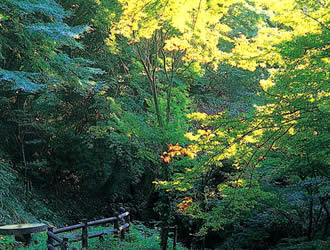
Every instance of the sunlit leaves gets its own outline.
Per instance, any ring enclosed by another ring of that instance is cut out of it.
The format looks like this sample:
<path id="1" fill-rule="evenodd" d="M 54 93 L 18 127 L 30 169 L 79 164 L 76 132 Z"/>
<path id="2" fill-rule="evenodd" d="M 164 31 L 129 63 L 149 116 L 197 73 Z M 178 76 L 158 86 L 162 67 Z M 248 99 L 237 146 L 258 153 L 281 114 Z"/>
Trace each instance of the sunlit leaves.
<path id="1" fill-rule="evenodd" d="M 268 23 L 260 22 L 257 36 L 249 39 L 242 35 L 240 38 L 236 39 L 236 46 L 233 50 L 232 53 L 227 55 L 229 63 L 236 65 L 245 69 L 255 70 L 257 66 L 265 67 L 267 63 L 269 66 L 279 65 L 283 65 L 284 62 L 276 48 L 279 44 L 287 41 L 291 41 L 294 37 L 301 36 L 308 34 L 321 34 L 324 28 L 329 30 L 329 21 L 330 17 L 329 12 L 329 4 L 327 0 L 323 5 L 319 2 L 314 4 L 310 1 L 298 2 L 294 0 L 284 0 L 280 1 L 276 0 L 269 1 L 259 0 L 255 0 L 256 10 L 269 18 Z M 309 9 L 308 6 L 315 6 Z M 268 25 L 270 21 L 271 26 Z"/>
<path id="2" fill-rule="evenodd" d="M 222 17 L 226 15 L 230 7 L 236 3 L 243 2 L 238 0 L 226 1 L 207 1 L 203 0 L 199 1 L 154 1 L 152 0 L 147 2 L 143 1 L 120 1 L 122 5 L 122 13 L 118 22 L 113 22 L 111 38 L 109 41 L 109 45 L 114 42 L 115 34 L 125 36 L 129 41 L 129 43 L 136 43 L 143 39 L 151 39 L 152 35 L 157 31 L 163 33 L 166 37 L 164 50 L 169 51 L 186 51 L 184 59 L 187 61 L 197 61 L 203 63 L 208 63 L 214 61 L 221 54 L 218 48 L 219 39 L 230 40 L 226 34 L 232 29 L 220 21 Z"/>

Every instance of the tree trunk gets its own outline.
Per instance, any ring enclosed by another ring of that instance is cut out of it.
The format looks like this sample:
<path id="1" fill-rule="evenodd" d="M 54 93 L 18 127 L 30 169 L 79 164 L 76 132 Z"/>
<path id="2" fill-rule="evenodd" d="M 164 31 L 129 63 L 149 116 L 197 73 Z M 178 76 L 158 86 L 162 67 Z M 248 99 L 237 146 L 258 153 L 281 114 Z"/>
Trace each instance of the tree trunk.
<path id="1" fill-rule="evenodd" d="M 154 78 L 151 84 L 152 84 L 152 92 L 155 108 L 155 110 L 157 118 L 158 124 L 160 128 L 163 128 L 163 125 L 162 118 L 159 106 L 158 98 L 157 94 L 157 90 L 155 82 L 155 80 Z"/>
<path id="2" fill-rule="evenodd" d="M 172 84 L 171 82 L 168 88 L 167 99 L 167 103 L 166 118 L 166 122 L 169 123 L 170 119 L 171 106 L 170 101 L 171 103 L 172 88 Z"/>
<path id="3" fill-rule="evenodd" d="M 310 199 L 309 206 L 309 217 L 308 232 L 307 231 L 308 240 L 312 240 L 313 224 L 313 198 L 311 193 L 310 197 L 311 201 Z"/>

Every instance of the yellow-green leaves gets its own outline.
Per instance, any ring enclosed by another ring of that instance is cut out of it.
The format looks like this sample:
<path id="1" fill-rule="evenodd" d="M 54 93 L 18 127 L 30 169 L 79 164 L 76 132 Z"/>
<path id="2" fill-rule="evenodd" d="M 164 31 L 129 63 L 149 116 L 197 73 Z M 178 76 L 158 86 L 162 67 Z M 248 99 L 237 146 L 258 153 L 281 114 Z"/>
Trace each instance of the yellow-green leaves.
<path id="1" fill-rule="evenodd" d="M 275 65 L 283 65 L 284 61 L 277 50 L 277 46 L 283 42 L 290 41 L 295 37 L 300 36 L 304 36 L 308 34 L 320 34 L 322 29 L 326 27 L 330 19 L 329 5 L 329 1 L 324 1 L 324 5 L 319 2 L 313 4 L 314 8 L 308 6 L 309 1 L 304 1 L 305 5 L 295 0 L 254 0 L 255 7 L 249 6 L 260 14 L 265 15 L 266 19 L 264 22 L 260 22 L 257 36 L 249 39 L 243 35 L 235 40 L 235 47 L 230 53 L 226 54 L 224 58 L 231 64 L 248 70 L 255 70 L 257 66 L 266 67 L 267 64 L 271 66 Z"/>
<path id="2" fill-rule="evenodd" d="M 217 47 L 220 38 L 231 41 L 226 34 L 231 30 L 226 24 L 222 23 L 220 19 L 226 15 L 231 5 L 241 2 L 243 0 L 226 0 L 210 1 L 202 0 L 198 1 L 194 0 L 155 0 L 147 1 L 137 0 L 126 1 L 120 0 L 122 7 L 122 13 L 118 22 L 114 22 L 111 31 L 111 39 L 107 40 L 108 45 L 114 46 L 115 35 L 120 35 L 128 39 L 129 43 L 136 43 L 143 39 L 151 39 L 154 33 L 157 31 L 163 34 L 166 38 L 164 44 L 164 51 L 186 51 L 185 56 L 183 59 L 187 61 L 197 61 L 203 63 L 217 62 L 222 56 L 221 50 Z"/>
<path id="3" fill-rule="evenodd" d="M 203 0 L 119 0 L 121 11 L 116 10 L 108 11 L 110 32 L 109 37 L 105 40 L 112 52 L 118 52 L 118 45 L 116 41 L 118 36 L 126 37 L 128 44 L 138 43 L 143 39 L 151 40 L 156 31 L 164 37 L 163 49 L 168 52 L 181 51 L 185 53 L 183 60 L 188 61 L 196 61 L 203 64 L 209 64 L 216 68 L 219 63 L 224 61 L 234 66 L 253 71 L 258 67 L 266 68 L 280 65 L 284 62 L 277 49 L 278 45 L 295 37 L 313 33 L 318 35 L 330 20 L 329 1 L 317 2 L 313 1 L 279 0 L 255 0 L 251 1 L 239 0 L 215 0 L 211 1 Z M 249 37 L 245 34 L 233 32 L 229 25 L 245 9 L 259 16 L 255 29 L 257 30 L 256 34 Z M 234 48 L 230 51 L 226 51 L 218 45 L 220 40 L 232 43 Z M 240 10 L 229 12 L 239 6 Z"/>

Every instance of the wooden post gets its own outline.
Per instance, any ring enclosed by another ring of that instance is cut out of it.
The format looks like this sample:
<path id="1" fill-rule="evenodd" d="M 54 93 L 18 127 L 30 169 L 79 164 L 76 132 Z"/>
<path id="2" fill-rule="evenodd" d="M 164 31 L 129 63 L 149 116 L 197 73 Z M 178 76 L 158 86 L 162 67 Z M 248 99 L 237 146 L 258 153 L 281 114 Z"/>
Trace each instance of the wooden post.
<path id="1" fill-rule="evenodd" d="M 68 239 L 69 238 L 65 237 L 64 236 L 63 241 L 61 244 L 61 250 L 67 250 L 68 246 Z"/>
<path id="2" fill-rule="evenodd" d="M 82 249 L 88 249 L 88 228 L 87 219 L 83 219 L 82 222 L 84 225 L 82 229 Z"/>
<path id="3" fill-rule="evenodd" d="M 125 230 L 127 229 L 122 229 L 120 232 L 120 238 L 121 240 L 125 240 Z"/>
<path id="4" fill-rule="evenodd" d="M 128 223 L 129 225 L 129 227 L 125 230 L 127 230 L 127 233 L 129 233 L 130 227 L 130 213 L 125 217 L 125 223 Z M 126 211 L 131 212 L 129 210 L 129 209 Z"/>
<path id="5" fill-rule="evenodd" d="M 53 240 L 48 234 L 47 236 L 47 246 L 49 244 L 53 244 Z M 53 233 L 53 227 L 48 227 L 48 231 Z"/>
<path id="6" fill-rule="evenodd" d="M 178 226 L 176 225 L 175 224 L 174 229 L 173 244 L 173 250 L 177 249 L 176 248 L 177 238 L 178 230 Z"/>
<path id="7" fill-rule="evenodd" d="M 202 249 L 204 250 L 205 248 L 205 237 L 203 237 L 202 244 Z"/>
<path id="8" fill-rule="evenodd" d="M 114 233 L 114 237 L 117 237 L 119 233 L 119 216 L 118 212 L 115 212 L 116 221 L 115 219 L 114 224 L 114 229 L 118 230 L 115 232 Z"/>
<path id="9" fill-rule="evenodd" d="M 121 240 L 124 240 L 125 238 L 125 230 L 127 229 L 122 229 L 120 232 L 120 236 Z M 124 207 L 120 207 L 119 209 L 119 213 L 125 213 L 126 211 Z M 118 220 L 122 220 L 120 221 L 125 222 L 125 217 L 121 219 L 118 218 Z"/>
<path id="10" fill-rule="evenodd" d="M 126 229 L 125 229 L 129 236 L 130 229 L 130 224 L 131 226 L 130 221 L 130 212 L 125 218 L 125 223 L 128 223 L 129 225 Z M 128 235 L 128 240 L 130 240 L 130 238 Z M 129 212 L 129 208 L 127 211 Z"/>

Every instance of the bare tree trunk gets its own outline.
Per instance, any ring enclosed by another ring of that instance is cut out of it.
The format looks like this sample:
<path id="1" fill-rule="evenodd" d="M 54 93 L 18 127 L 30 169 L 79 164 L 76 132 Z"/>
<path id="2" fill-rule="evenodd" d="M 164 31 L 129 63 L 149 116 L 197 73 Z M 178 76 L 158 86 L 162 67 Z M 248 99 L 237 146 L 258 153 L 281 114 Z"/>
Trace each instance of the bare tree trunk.
<path id="1" fill-rule="evenodd" d="M 144 55 L 140 47 L 132 48 L 134 52 L 138 57 L 143 66 L 149 82 L 150 89 L 155 107 L 155 113 L 157 118 L 158 126 L 163 129 L 163 125 L 162 118 L 159 106 L 157 86 L 156 85 L 156 71 L 158 67 L 158 62 L 157 64 L 158 56 L 158 48 L 156 45 L 156 54 L 154 60 L 151 59 L 151 52 L 149 51 L 149 47 L 144 47 L 145 53 Z"/>
<path id="2" fill-rule="evenodd" d="M 162 128 L 163 126 L 162 118 L 159 106 L 159 103 L 157 94 L 157 90 L 156 86 L 155 79 L 153 79 L 152 86 L 152 91 L 156 114 L 159 127 Z"/>

